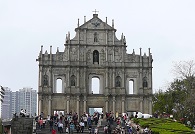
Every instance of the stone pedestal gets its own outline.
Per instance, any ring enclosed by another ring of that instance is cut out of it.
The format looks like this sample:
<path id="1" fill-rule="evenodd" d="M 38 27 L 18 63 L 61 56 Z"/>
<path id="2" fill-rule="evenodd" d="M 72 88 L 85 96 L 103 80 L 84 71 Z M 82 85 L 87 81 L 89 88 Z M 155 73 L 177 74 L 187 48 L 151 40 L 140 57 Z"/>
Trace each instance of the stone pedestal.
<path id="1" fill-rule="evenodd" d="M 32 134 L 33 132 L 33 118 L 28 118 L 22 117 L 20 118 L 15 118 L 12 120 L 11 127 L 11 134 Z"/>

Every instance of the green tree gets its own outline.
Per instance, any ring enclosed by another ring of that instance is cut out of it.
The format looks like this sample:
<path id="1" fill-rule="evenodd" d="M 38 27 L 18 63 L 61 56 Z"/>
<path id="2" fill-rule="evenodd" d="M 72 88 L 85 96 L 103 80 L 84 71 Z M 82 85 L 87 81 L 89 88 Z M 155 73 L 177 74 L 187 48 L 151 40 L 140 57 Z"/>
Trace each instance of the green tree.
<path id="1" fill-rule="evenodd" d="M 194 117 L 195 111 L 195 85 L 195 65 L 194 61 L 180 61 L 182 62 L 175 63 L 174 66 L 173 72 L 175 76 L 175 80 L 170 84 L 167 90 L 167 91 L 164 92 L 163 93 L 161 89 L 158 93 L 154 94 L 153 101 L 153 109 L 154 113 L 156 111 L 161 112 L 159 113 L 165 112 L 169 114 L 173 114 L 174 116 L 174 118 L 179 119 L 184 118 L 194 124 L 195 116 Z"/>

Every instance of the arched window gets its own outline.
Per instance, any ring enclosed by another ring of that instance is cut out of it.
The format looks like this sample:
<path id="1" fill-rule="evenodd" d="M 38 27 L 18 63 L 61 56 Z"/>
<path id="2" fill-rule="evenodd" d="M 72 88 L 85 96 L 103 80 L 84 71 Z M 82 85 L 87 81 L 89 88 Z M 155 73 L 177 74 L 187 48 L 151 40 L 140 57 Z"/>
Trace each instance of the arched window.
<path id="1" fill-rule="evenodd" d="M 76 84 L 76 77 L 73 75 L 72 75 L 70 80 L 70 84 L 71 86 L 75 86 Z"/>
<path id="2" fill-rule="evenodd" d="M 56 93 L 62 93 L 62 79 L 60 78 L 59 77 L 56 81 Z"/>
<path id="3" fill-rule="evenodd" d="M 96 31 L 94 34 L 94 42 L 98 42 L 98 37 L 96 36 L 98 36 Z"/>
<path id="4" fill-rule="evenodd" d="M 99 65 L 99 52 L 96 50 L 94 50 L 93 53 L 93 63 L 98 63 Z"/>
<path id="5" fill-rule="evenodd" d="M 119 76 L 117 76 L 115 80 L 115 86 L 117 87 L 121 87 L 121 77 Z"/>
<path id="6" fill-rule="evenodd" d="M 100 79 L 97 77 L 93 77 L 92 80 L 92 93 L 95 94 L 99 94 L 100 92 Z"/>
<path id="7" fill-rule="evenodd" d="M 129 82 L 129 94 L 134 94 L 134 82 L 135 81 L 131 80 Z"/>

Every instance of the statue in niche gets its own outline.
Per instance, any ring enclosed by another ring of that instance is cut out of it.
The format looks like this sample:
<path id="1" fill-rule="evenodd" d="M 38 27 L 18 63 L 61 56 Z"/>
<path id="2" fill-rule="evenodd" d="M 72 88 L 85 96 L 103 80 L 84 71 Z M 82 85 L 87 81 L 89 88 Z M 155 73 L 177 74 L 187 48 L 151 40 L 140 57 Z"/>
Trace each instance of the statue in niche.
<path id="1" fill-rule="evenodd" d="M 71 86 L 75 86 L 75 76 L 72 76 L 71 79 Z"/>
<path id="2" fill-rule="evenodd" d="M 45 74 L 43 78 L 43 86 L 48 86 L 48 76 Z"/>
<path id="3" fill-rule="evenodd" d="M 97 62 L 99 65 L 99 54 L 97 50 L 96 49 L 93 53 L 93 63 Z"/>
<path id="4" fill-rule="evenodd" d="M 143 88 L 148 87 L 147 78 L 148 77 L 144 77 L 143 80 Z"/>
<path id="5" fill-rule="evenodd" d="M 118 77 L 120 76 L 116 77 L 116 87 L 121 87 L 120 77 Z"/>
<path id="6" fill-rule="evenodd" d="M 98 42 L 97 33 L 95 31 L 94 36 L 94 42 Z"/>
<path id="7" fill-rule="evenodd" d="M 98 62 L 98 56 L 96 52 L 94 55 L 94 62 Z"/>

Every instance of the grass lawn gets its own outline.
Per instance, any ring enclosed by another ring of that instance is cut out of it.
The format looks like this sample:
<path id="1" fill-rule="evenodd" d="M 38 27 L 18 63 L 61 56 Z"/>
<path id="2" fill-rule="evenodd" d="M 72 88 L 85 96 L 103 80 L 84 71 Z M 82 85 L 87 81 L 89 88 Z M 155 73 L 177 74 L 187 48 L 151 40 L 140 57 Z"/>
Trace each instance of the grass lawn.
<path id="1" fill-rule="evenodd" d="M 141 127 L 144 128 L 147 126 L 148 127 L 156 134 L 192 134 L 194 133 L 192 129 L 186 126 L 185 125 L 178 122 L 176 122 L 171 119 L 163 119 L 151 118 L 145 119 L 139 118 L 141 119 L 134 119 L 134 122 L 140 124 Z"/>

